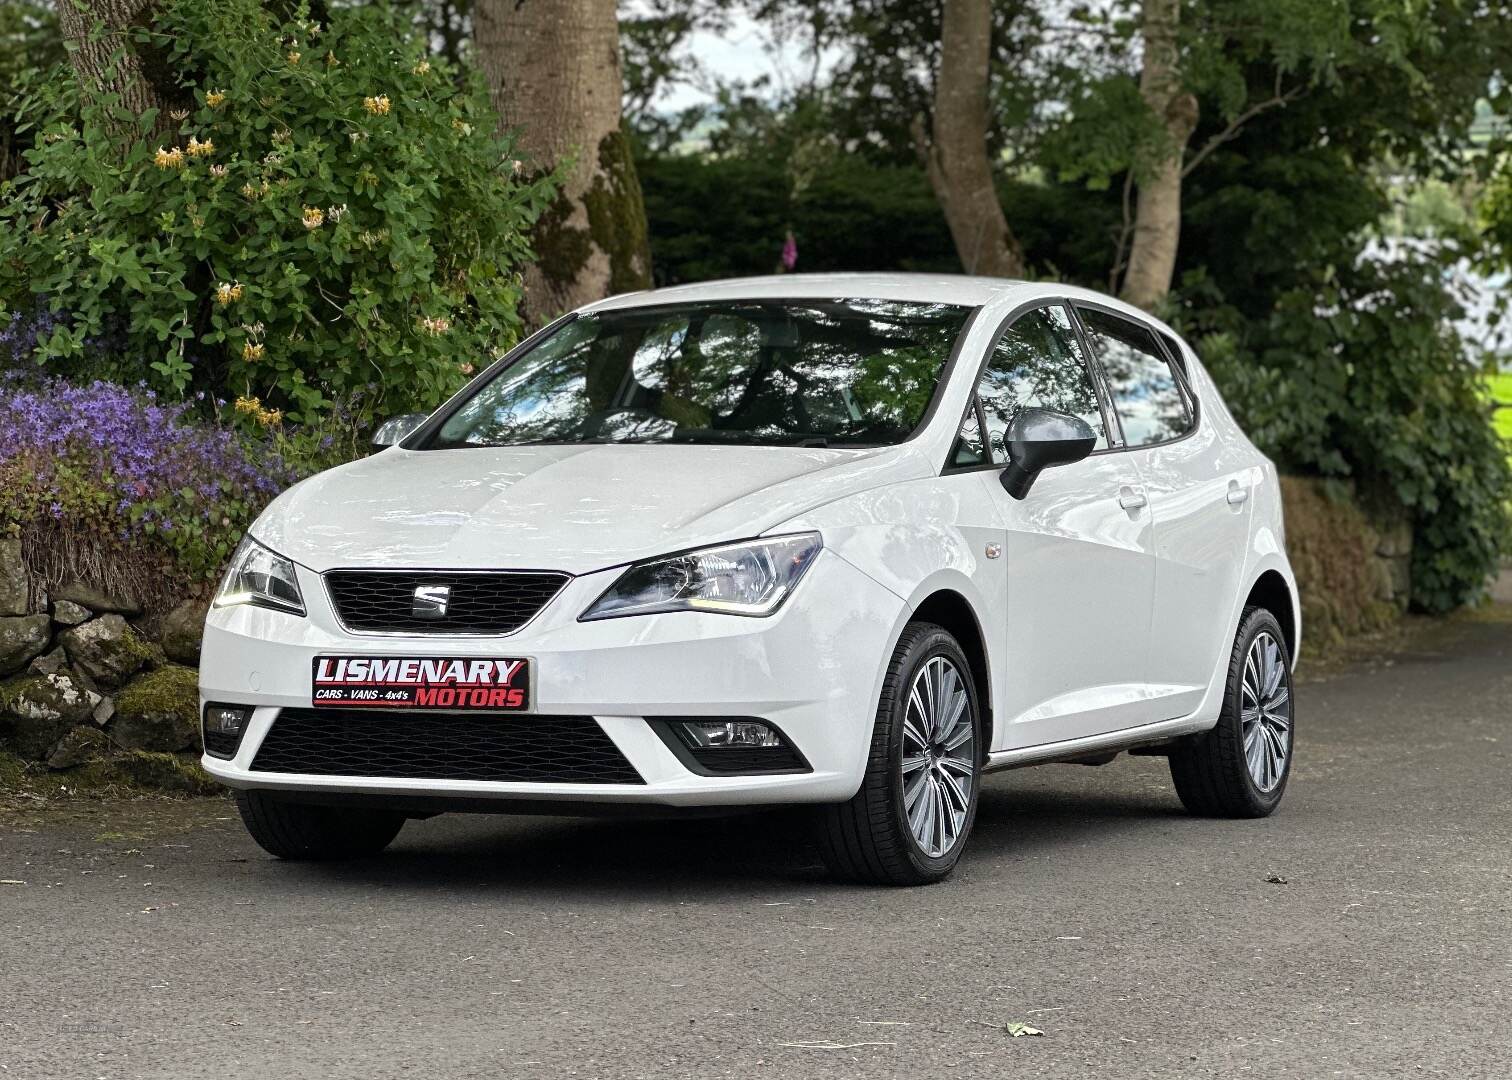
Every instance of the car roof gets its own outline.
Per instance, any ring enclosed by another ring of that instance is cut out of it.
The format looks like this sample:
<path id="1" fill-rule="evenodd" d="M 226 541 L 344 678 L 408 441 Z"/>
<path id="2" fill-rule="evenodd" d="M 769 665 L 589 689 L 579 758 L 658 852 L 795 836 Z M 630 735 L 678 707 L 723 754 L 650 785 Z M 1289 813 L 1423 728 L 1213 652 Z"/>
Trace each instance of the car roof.
<path id="1" fill-rule="evenodd" d="M 1094 290 L 1054 281 L 1036 282 L 987 276 L 893 272 L 857 272 L 853 273 L 789 274 L 723 279 L 620 294 L 583 307 L 580 312 L 602 311 L 687 302 L 775 299 L 852 298 L 958 304 L 975 308 L 994 306 L 1000 311 L 1041 300 L 1063 299 L 1094 303 L 1151 325 L 1168 335 L 1177 336 L 1169 324 L 1115 297 Z"/>
<path id="2" fill-rule="evenodd" d="M 711 300 L 791 299 L 810 298 L 857 298 L 957 304 L 978 307 L 1012 295 L 1028 300 L 1039 290 L 1048 296 L 1058 294 L 1055 286 L 1002 278 L 943 274 L 901 273 L 830 273 L 822 274 L 790 274 L 728 279 L 674 286 L 614 296 L 583 309 L 589 311 Z"/>

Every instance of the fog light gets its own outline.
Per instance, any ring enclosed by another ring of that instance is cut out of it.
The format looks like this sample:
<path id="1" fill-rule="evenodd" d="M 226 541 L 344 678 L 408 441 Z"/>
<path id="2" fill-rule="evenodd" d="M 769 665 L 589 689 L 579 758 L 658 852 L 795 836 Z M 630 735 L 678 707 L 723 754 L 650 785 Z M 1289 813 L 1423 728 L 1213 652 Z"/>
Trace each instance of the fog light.
<path id="1" fill-rule="evenodd" d="M 778 748 L 784 745 L 780 736 L 767 725 L 758 721 L 748 720 L 725 721 L 709 720 L 681 721 L 681 727 L 688 737 L 691 746 L 701 748 Z"/>
<path id="2" fill-rule="evenodd" d="M 810 766 L 796 747 L 776 725 L 754 717 L 646 717 L 647 722 L 667 747 L 690 772 L 705 776 L 758 775 L 776 773 L 799 773 L 811 771 Z"/>
<path id="3" fill-rule="evenodd" d="M 203 739 L 206 752 L 213 756 L 228 759 L 233 757 L 252 713 L 252 707 L 218 704 L 206 705 L 203 721 Z"/>

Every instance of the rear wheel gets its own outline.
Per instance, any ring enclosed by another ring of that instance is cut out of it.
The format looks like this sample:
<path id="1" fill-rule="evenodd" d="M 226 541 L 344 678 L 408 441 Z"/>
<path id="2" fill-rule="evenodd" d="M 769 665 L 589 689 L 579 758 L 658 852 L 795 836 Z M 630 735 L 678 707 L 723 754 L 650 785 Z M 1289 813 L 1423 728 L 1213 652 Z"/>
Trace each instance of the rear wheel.
<path id="1" fill-rule="evenodd" d="M 1274 615 L 1264 608 L 1246 607 L 1230 658 L 1224 702 L 1217 726 L 1170 753 L 1170 768 L 1178 795 L 1190 813 L 1207 816 L 1260 817 L 1271 814 L 1281 800 L 1291 771 L 1294 744 L 1291 664 L 1282 630 Z"/>
<path id="2" fill-rule="evenodd" d="M 261 791 L 236 791 L 235 800 L 245 826 L 255 841 L 270 854 L 287 860 L 336 860 L 375 855 L 384 849 L 397 835 L 407 818 L 398 813 L 306 804 L 277 797 Z"/>
<path id="3" fill-rule="evenodd" d="M 945 878 L 957 863 L 975 819 L 980 775 L 981 720 L 979 703 L 968 661 L 954 637 L 935 624 L 919 623 L 908 626 L 892 657 L 882 691 L 864 778 L 857 794 L 846 803 L 821 808 L 818 833 L 821 853 L 832 872 L 848 880 L 897 885 L 928 884 Z"/>

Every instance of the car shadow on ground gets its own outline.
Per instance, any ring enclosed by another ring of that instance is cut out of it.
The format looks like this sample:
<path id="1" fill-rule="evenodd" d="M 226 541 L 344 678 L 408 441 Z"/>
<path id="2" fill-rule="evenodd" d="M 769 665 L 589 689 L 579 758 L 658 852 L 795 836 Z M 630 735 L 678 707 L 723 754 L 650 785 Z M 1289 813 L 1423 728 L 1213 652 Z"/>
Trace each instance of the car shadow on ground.
<path id="1" fill-rule="evenodd" d="M 709 817 L 651 819 L 451 815 L 408 824 L 394 845 L 380 858 L 336 864 L 279 865 L 281 870 L 312 875 L 332 884 L 378 884 L 423 890 L 476 886 L 498 886 L 550 895 L 587 897 L 611 890 L 622 899 L 627 890 L 662 895 L 670 886 L 710 897 L 733 889 L 844 888 L 829 881 L 810 836 L 809 818 L 800 810 L 783 809 Z M 1025 788 L 994 777 L 985 786 L 966 859 L 971 861 L 1029 859 L 1096 834 L 1128 833 L 1132 844 L 1151 821 L 1178 818 L 1181 810 L 1170 795 L 1085 790 L 1083 785 Z"/>

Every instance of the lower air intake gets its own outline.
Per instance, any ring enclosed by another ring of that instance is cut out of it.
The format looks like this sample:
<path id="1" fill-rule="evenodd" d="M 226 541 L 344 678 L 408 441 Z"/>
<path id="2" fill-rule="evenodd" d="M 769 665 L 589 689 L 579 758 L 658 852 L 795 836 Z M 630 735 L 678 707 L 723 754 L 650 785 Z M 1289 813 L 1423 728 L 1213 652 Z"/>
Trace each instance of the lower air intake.
<path id="1" fill-rule="evenodd" d="M 387 778 L 508 782 L 642 784 L 643 779 L 592 717 L 580 716 L 421 713 L 398 710 L 283 709 L 260 746 L 251 766 L 252 771 Z"/>

